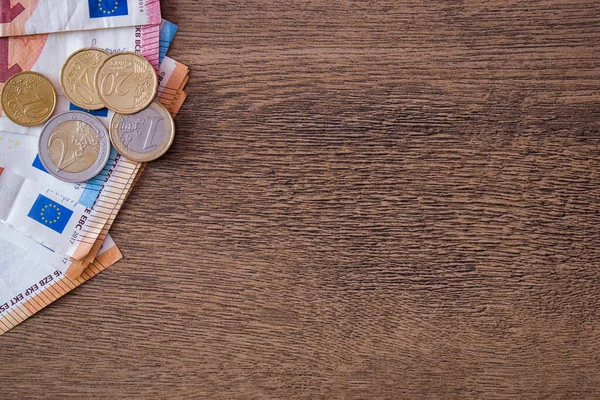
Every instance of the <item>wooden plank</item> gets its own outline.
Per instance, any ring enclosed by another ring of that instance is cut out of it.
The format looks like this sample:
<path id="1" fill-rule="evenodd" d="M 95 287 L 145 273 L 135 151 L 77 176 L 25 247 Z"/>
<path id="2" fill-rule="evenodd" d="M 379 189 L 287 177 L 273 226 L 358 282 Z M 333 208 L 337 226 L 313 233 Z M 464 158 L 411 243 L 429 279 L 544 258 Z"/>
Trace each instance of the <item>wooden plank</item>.
<path id="1" fill-rule="evenodd" d="M 596 1 L 366 1 L 318 0 L 295 2 L 174 0 L 163 6 L 164 17 L 181 26 L 169 55 L 191 67 L 187 98 L 176 120 L 178 134 L 170 153 L 148 166 L 113 227 L 113 234 L 126 259 L 1 337 L 0 397 L 230 398 L 600 398 L 599 249 L 600 203 L 600 3 Z"/>

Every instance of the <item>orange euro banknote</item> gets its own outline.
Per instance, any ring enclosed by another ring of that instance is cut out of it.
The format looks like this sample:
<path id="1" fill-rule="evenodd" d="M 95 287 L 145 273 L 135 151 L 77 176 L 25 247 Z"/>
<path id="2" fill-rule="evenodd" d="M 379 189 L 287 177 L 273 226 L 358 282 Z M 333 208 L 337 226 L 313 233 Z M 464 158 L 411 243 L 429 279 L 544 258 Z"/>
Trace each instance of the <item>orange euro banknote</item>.
<path id="1" fill-rule="evenodd" d="M 0 254 L 0 312 L 0 335 L 11 329 L 62 296 L 85 282 L 122 258 L 122 254 L 110 236 L 106 237 L 94 261 L 75 279 L 70 278 L 63 273 L 69 266 L 70 259 L 62 259 L 54 254 L 50 250 L 27 238 L 17 238 L 15 232 L 3 231 L 4 225 L 0 225 L 0 244 L 3 250 Z"/>
<path id="2" fill-rule="evenodd" d="M 159 69 L 160 83 L 157 96 L 158 101 L 166 107 L 173 116 L 176 115 L 185 99 L 186 95 L 183 89 L 189 78 L 189 70 L 187 66 L 166 56 Z M 65 273 L 72 278 L 77 278 L 93 260 L 117 215 L 116 211 L 110 215 L 91 250 L 83 259 L 73 262 L 70 267 Z M 147 163 L 138 164 L 123 158 L 118 161 L 124 165 L 123 169 L 131 171 L 125 188 L 118 199 L 114 210 L 119 210 L 121 206 L 128 196 L 141 175 L 147 164 Z"/>

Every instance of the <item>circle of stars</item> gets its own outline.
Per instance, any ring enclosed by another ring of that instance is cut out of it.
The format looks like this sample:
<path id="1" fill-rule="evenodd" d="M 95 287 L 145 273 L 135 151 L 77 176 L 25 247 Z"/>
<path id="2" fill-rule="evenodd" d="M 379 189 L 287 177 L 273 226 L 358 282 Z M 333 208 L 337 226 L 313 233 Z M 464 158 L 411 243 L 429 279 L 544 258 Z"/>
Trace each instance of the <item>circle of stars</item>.
<path id="1" fill-rule="evenodd" d="M 98 1 L 98 6 L 101 11 L 105 14 L 109 14 L 113 13 L 117 10 L 119 2 L 117 1 L 115 1 L 114 6 L 112 10 L 105 10 L 102 5 L 102 0 Z"/>
<path id="2" fill-rule="evenodd" d="M 40 215 L 43 221 L 48 224 L 56 223 L 60 218 L 60 211 L 58 207 L 56 205 L 52 204 L 48 204 L 48 205 L 43 206 L 40 212 Z M 50 207 L 56 209 L 57 213 L 56 217 L 54 220 L 48 219 L 45 218 L 44 214 L 45 210 Z"/>

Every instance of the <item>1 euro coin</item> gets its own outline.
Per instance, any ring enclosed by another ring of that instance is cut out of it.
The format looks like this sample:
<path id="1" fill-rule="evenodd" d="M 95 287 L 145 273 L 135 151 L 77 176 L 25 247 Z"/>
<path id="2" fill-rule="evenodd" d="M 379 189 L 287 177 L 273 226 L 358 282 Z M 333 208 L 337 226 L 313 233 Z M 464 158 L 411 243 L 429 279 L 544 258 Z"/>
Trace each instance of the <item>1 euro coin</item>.
<path id="1" fill-rule="evenodd" d="M 128 159 L 139 162 L 146 162 L 154 160 L 162 156 L 169 148 L 173 142 L 175 131 L 173 118 L 166 108 L 161 104 L 157 102 L 152 102 L 149 107 L 134 114 L 125 114 L 115 113 L 112 118 L 110 124 L 110 139 L 117 152 Z"/>
<path id="2" fill-rule="evenodd" d="M 123 52 L 114 54 L 106 59 L 99 68 L 96 74 L 95 79 L 98 94 L 101 100 L 109 109 L 122 114 L 133 114 L 147 107 L 153 100 L 156 94 L 158 86 L 158 78 L 153 67 L 144 57 L 132 52 Z"/>
<path id="3" fill-rule="evenodd" d="M 48 121 L 43 129 L 38 142 L 38 150 L 40 159 L 47 172 L 61 180 L 71 182 L 82 182 L 92 178 L 102 171 L 108 161 L 111 147 L 108 133 L 102 122 L 95 117 L 87 113 L 79 111 L 68 111 L 57 115 Z"/>

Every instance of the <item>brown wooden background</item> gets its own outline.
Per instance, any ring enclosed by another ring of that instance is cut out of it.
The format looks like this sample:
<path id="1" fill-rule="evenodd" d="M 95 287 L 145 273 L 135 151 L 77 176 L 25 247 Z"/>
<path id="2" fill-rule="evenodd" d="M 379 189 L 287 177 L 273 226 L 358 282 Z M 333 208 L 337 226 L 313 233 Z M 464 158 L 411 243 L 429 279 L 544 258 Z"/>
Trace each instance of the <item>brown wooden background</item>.
<path id="1" fill-rule="evenodd" d="M 164 16 L 181 26 L 169 55 L 191 66 L 188 99 L 176 121 L 179 133 L 169 154 L 149 166 L 115 224 L 113 234 L 126 259 L 0 338 L 0 397 L 197 398 L 415 399 L 420 398 L 600 398 L 600 235 L 600 1 L 540 1 L 213 1 L 171 0 L 163 6 Z"/>

